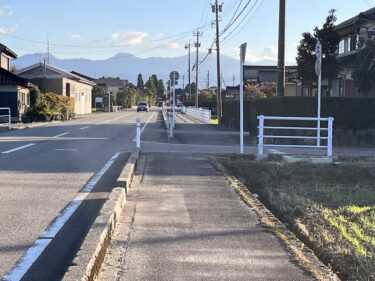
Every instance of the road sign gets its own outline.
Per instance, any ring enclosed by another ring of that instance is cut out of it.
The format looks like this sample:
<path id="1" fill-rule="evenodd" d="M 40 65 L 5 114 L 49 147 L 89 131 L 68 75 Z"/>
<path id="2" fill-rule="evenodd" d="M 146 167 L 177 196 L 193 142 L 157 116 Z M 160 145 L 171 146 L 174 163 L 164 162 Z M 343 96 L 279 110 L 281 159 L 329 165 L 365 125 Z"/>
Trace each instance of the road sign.
<path id="1" fill-rule="evenodd" d="M 321 73 L 322 55 L 322 45 L 320 41 L 318 40 L 315 46 L 315 53 L 316 57 L 315 68 L 315 72 L 318 77 Z"/>
<path id="2" fill-rule="evenodd" d="M 173 81 L 175 81 L 179 79 L 179 73 L 176 71 L 172 71 L 169 76 L 169 78 Z"/>
<path id="3" fill-rule="evenodd" d="M 243 43 L 242 45 L 241 43 L 240 50 L 240 60 L 242 64 L 244 63 L 245 59 L 246 51 L 247 43 Z"/>
<path id="4" fill-rule="evenodd" d="M 98 103 L 102 103 L 103 102 L 103 98 L 101 97 L 95 97 L 95 102 Z"/>

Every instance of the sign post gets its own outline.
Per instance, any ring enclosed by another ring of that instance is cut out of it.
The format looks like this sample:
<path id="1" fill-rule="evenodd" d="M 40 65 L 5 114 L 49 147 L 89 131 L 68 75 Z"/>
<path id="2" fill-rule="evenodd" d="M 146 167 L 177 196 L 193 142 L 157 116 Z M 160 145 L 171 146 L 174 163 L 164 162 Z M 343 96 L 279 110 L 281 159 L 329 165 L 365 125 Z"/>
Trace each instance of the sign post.
<path id="1" fill-rule="evenodd" d="M 315 65 L 315 72 L 318 77 L 317 98 L 318 96 L 317 107 L 317 119 L 318 117 L 317 124 L 317 145 L 319 148 L 320 144 L 320 130 L 321 104 L 321 75 L 322 55 L 322 45 L 320 41 L 318 40 L 315 47 L 316 62 Z"/>
<path id="2" fill-rule="evenodd" d="M 247 43 L 242 43 L 240 47 L 240 153 L 243 154 L 244 152 L 244 128 L 243 119 L 244 115 L 243 110 L 243 98 L 244 100 L 243 93 L 243 65 L 245 60 L 246 50 Z"/>
<path id="3" fill-rule="evenodd" d="M 179 78 L 179 73 L 176 71 L 172 71 L 169 76 L 171 82 L 172 88 L 172 97 L 173 95 L 172 102 L 172 113 L 173 111 L 172 120 L 172 126 L 174 129 L 175 123 L 175 103 L 176 99 L 175 92 L 175 86 L 178 82 L 177 81 Z"/>

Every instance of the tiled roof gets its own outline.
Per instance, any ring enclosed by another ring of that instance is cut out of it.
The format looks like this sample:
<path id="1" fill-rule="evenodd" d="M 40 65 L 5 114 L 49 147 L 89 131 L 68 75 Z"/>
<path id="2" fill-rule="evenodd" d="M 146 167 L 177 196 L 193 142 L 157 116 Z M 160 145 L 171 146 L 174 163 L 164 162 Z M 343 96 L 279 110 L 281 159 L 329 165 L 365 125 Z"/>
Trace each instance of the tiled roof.
<path id="1" fill-rule="evenodd" d="M 4 45 L 0 43 L 0 53 L 3 53 L 12 58 L 17 58 L 17 54 L 12 51 L 7 47 Z"/>
<path id="2" fill-rule="evenodd" d="M 375 7 L 363 12 L 362 12 L 355 16 L 335 26 L 335 30 L 340 30 L 338 29 L 344 28 L 348 26 L 356 24 L 362 21 L 367 21 L 372 20 L 370 21 L 375 21 Z"/>
<path id="3" fill-rule="evenodd" d="M 28 85 L 29 84 L 27 80 L 13 73 L 6 70 L 7 69 L 0 68 L 0 85 L 7 85 L 20 86 L 27 87 Z"/>

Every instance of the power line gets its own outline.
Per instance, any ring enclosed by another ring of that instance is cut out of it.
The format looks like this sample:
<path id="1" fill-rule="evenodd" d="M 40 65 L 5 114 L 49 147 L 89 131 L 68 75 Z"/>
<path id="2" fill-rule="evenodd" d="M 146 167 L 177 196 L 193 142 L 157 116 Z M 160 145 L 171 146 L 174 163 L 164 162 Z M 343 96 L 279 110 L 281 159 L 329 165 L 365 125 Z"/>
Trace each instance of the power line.
<path id="1" fill-rule="evenodd" d="M 245 10 L 251 2 L 253 0 L 249 0 L 238 14 L 232 21 L 227 24 L 227 25 L 223 30 L 220 35 L 222 35 L 234 24 Z"/>

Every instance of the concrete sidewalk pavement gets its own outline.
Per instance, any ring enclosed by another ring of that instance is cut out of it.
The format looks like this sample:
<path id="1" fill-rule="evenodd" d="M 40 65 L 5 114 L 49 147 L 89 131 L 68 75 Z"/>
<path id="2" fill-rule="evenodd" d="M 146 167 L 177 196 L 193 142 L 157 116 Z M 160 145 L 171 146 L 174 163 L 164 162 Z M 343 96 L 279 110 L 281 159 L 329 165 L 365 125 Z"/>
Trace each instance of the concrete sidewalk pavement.
<path id="1" fill-rule="evenodd" d="M 98 280 L 313 280 L 313 278 L 293 260 L 292 256 L 280 240 L 261 225 L 257 216 L 248 206 L 244 204 L 222 175 L 216 172 L 205 155 L 192 154 L 186 153 L 180 156 L 163 153 L 150 153 L 142 156 L 140 160 L 140 168 L 127 199 L 127 204 L 110 246 Z"/>

